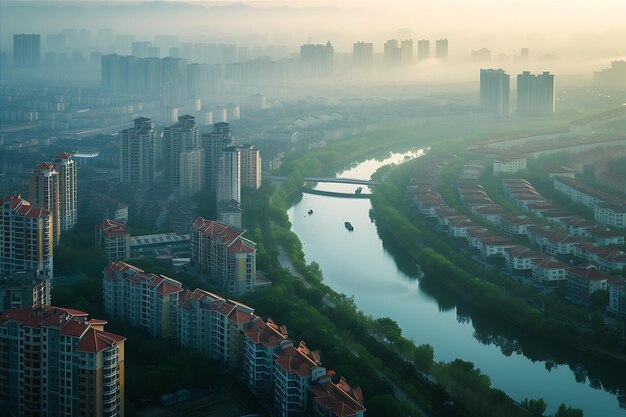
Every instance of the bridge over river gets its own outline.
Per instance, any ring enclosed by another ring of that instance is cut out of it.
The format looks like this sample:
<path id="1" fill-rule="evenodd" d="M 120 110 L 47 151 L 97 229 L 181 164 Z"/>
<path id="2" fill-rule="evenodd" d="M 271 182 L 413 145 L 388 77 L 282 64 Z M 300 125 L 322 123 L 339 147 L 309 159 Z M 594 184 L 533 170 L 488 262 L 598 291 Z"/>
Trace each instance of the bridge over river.
<path id="1" fill-rule="evenodd" d="M 325 183 L 334 183 L 355 184 L 360 185 L 373 186 L 381 184 L 381 181 L 373 180 L 368 180 L 348 178 L 324 177 L 306 177 L 302 179 L 306 182 Z M 287 177 L 276 176 L 268 175 L 263 175 L 263 179 L 275 181 L 283 181 L 287 179 Z"/>

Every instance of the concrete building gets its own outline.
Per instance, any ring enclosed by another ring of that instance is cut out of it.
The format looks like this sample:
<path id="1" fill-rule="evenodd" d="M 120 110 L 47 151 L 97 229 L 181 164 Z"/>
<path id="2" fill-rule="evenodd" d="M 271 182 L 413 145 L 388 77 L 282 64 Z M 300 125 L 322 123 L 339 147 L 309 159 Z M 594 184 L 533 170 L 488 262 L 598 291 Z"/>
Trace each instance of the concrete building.
<path id="1" fill-rule="evenodd" d="M 22 271 L 13 272 L 0 277 L 0 312 L 13 308 L 31 307 L 41 305 L 49 305 L 51 300 L 50 295 L 50 280 L 41 277 L 38 270 Z"/>
<path id="2" fill-rule="evenodd" d="M 547 115 L 555 112 L 555 94 L 554 75 L 546 72 L 537 75 L 531 74 L 528 70 L 522 73 L 517 75 L 517 113 L 521 115 Z"/>
<path id="3" fill-rule="evenodd" d="M 43 162 L 33 167 L 33 172 L 29 178 L 29 200 L 33 206 L 39 207 L 43 207 L 51 213 L 52 227 L 52 232 L 54 245 L 58 245 L 60 241 L 60 235 L 61 229 L 60 225 L 59 204 L 59 181 L 58 174 L 51 162 Z"/>
<path id="4" fill-rule="evenodd" d="M 589 266 L 585 268 L 576 267 L 568 268 L 566 271 L 567 287 L 567 297 L 574 302 L 585 305 L 589 305 L 591 301 L 591 295 L 598 290 L 607 290 L 607 282 L 609 277 L 592 266 Z"/>
<path id="5" fill-rule="evenodd" d="M 318 351 L 311 351 L 302 340 L 298 347 L 291 346 L 279 351 L 274 354 L 274 382 L 275 386 L 274 397 L 274 411 L 277 416 L 286 417 L 305 417 L 309 391 L 309 387 L 313 385 L 326 375 L 326 369 L 322 366 Z"/>
<path id="6" fill-rule="evenodd" d="M 437 59 L 447 59 L 448 57 L 448 40 L 446 39 L 438 39 L 440 40 L 436 40 L 436 51 L 435 55 Z"/>
<path id="7" fill-rule="evenodd" d="M 261 161 L 260 150 L 253 145 L 239 145 L 240 153 L 240 177 L 241 187 L 256 189 L 260 189 L 262 180 L 261 171 L 262 162 Z"/>
<path id="8" fill-rule="evenodd" d="M 103 298 L 107 316 L 120 319 L 135 327 L 139 327 L 153 336 L 163 338 L 176 338 L 178 334 L 179 296 L 183 291 L 181 283 L 165 276 L 148 273 L 134 266 L 119 261 L 110 264 L 103 270 Z"/>
<path id="9" fill-rule="evenodd" d="M 413 63 L 414 50 L 413 52 L 414 47 L 412 39 L 405 39 L 400 42 L 401 56 L 401 66 L 411 66 Z"/>
<path id="10" fill-rule="evenodd" d="M 288 347 L 292 347 L 293 343 L 288 337 L 286 326 L 278 326 L 269 317 L 266 322 L 259 320 L 253 322 L 248 330 L 244 331 L 244 351 L 243 374 L 244 380 L 249 387 L 257 393 L 270 393 L 274 386 L 274 371 L 273 366 L 275 353 Z"/>
<path id="11" fill-rule="evenodd" d="M 300 59 L 301 71 L 303 75 L 316 76 L 324 76 L 332 74 L 334 69 L 334 49 L 329 40 L 325 45 L 319 44 L 306 44 L 301 46 L 300 51 Z"/>
<path id="12" fill-rule="evenodd" d="M 396 68 L 400 66 L 402 61 L 402 53 L 397 39 L 392 39 L 385 42 L 384 47 L 384 52 L 383 61 L 385 66 L 389 68 Z"/>
<path id="13" fill-rule="evenodd" d="M 194 149 L 181 153 L 179 156 L 179 193 L 180 197 L 188 197 L 200 191 L 204 188 L 205 172 L 204 174 L 205 154 L 204 149 Z"/>
<path id="14" fill-rule="evenodd" d="M 422 61 L 430 58 L 430 41 L 427 39 L 420 39 L 422 40 L 418 40 L 417 47 L 417 59 L 418 61 Z"/>
<path id="15" fill-rule="evenodd" d="M 507 158 L 500 158 L 493 161 L 493 174 L 512 174 L 516 173 L 521 170 L 526 169 L 526 157 L 509 157 Z"/>
<path id="16" fill-rule="evenodd" d="M 99 417 L 124 417 L 124 337 L 104 331 L 105 320 L 89 319 L 87 313 L 75 310 L 50 306 L 35 306 L 8 310 L 0 314 L 0 345 L 7 347 L 0 350 L 0 404 L 8 410 L 8 415 L 73 417 L 79 415 Z"/>
<path id="17" fill-rule="evenodd" d="M 102 249 L 109 261 L 117 261 L 127 259 L 131 257 L 130 246 L 131 240 L 130 235 L 124 223 L 122 222 L 109 219 L 104 219 L 102 223 L 95 226 L 95 239 L 96 247 Z"/>
<path id="18" fill-rule="evenodd" d="M 312 411 L 310 415 L 313 417 L 364 417 L 366 410 L 364 406 L 364 398 L 360 388 L 350 386 L 345 378 L 341 377 L 339 382 L 336 384 L 329 380 L 318 384 L 309 389 L 309 394 L 312 400 Z"/>
<path id="19" fill-rule="evenodd" d="M 77 174 L 75 161 L 72 159 L 73 155 L 69 153 L 62 153 L 55 156 L 53 160 L 56 172 L 58 173 L 59 193 L 59 206 L 60 228 L 62 233 L 73 229 L 77 222 Z"/>
<path id="20" fill-rule="evenodd" d="M 192 224 L 191 243 L 191 264 L 201 273 L 207 275 L 218 283 L 227 293 L 241 295 L 253 290 L 256 278 L 256 243 L 242 237 L 245 231 L 216 221 L 206 220 L 198 216 Z"/>
<path id="21" fill-rule="evenodd" d="M 226 200 L 234 200 L 241 203 L 241 157 L 240 148 L 235 146 L 230 146 L 222 150 L 222 154 L 219 160 L 219 166 L 216 203 Z"/>
<path id="22" fill-rule="evenodd" d="M 182 177 L 181 166 L 181 154 L 194 150 L 199 148 L 199 129 L 194 117 L 189 115 L 179 116 L 177 124 L 167 127 L 163 131 L 163 153 L 164 159 L 163 164 L 164 181 L 169 184 L 179 187 L 181 187 L 181 183 L 185 182 Z"/>
<path id="23" fill-rule="evenodd" d="M 238 201 L 232 200 L 223 200 L 218 202 L 217 213 L 219 222 L 238 228 L 242 228 L 242 210 Z"/>
<path id="24" fill-rule="evenodd" d="M 149 118 L 141 117 L 134 120 L 134 127 L 126 129 L 120 132 L 120 179 L 123 184 L 150 184 L 154 183 L 156 174 L 155 153 L 155 132 L 153 123 Z"/>
<path id="25" fill-rule="evenodd" d="M 371 71 L 373 67 L 373 43 L 367 43 L 363 41 L 359 41 L 353 44 L 353 69 L 361 71 Z"/>
<path id="26" fill-rule="evenodd" d="M 230 130 L 229 123 L 215 123 L 211 133 L 201 135 L 201 147 L 204 151 L 204 186 L 210 191 L 217 192 L 220 166 L 220 159 L 224 148 L 234 146 L 234 138 Z"/>
<path id="27" fill-rule="evenodd" d="M 0 275 L 11 273 L 22 270 L 39 270 L 43 279 L 53 279 L 53 244 L 52 215 L 47 209 L 33 206 L 26 200 L 22 199 L 19 195 L 0 197 L 0 205 L 2 209 L 0 213 Z"/>
<path id="28" fill-rule="evenodd" d="M 609 226 L 622 228 L 626 228 L 626 205 L 613 203 L 599 202 L 594 205 L 594 220 L 604 226 Z"/>
<path id="29" fill-rule="evenodd" d="M 35 68 L 40 66 L 41 62 L 41 38 L 39 34 L 13 34 L 13 58 L 15 66 L 22 68 Z"/>
<path id="30" fill-rule="evenodd" d="M 609 302 L 606 309 L 608 314 L 621 319 L 626 319 L 626 280 L 620 277 L 616 277 L 608 280 L 607 283 L 607 290 L 609 293 Z"/>
<path id="31" fill-rule="evenodd" d="M 509 112 L 510 78 L 508 74 L 501 69 L 480 69 L 480 104 L 481 108 L 496 115 L 501 117 L 508 116 Z"/>

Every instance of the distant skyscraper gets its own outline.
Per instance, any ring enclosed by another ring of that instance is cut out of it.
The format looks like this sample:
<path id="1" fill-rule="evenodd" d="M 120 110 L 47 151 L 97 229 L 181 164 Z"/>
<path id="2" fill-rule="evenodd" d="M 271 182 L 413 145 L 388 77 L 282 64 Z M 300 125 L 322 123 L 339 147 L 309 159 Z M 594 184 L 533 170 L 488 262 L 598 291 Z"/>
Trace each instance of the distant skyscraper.
<path id="1" fill-rule="evenodd" d="M 150 57 L 149 51 L 152 47 L 152 43 L 148 41 L 139 41 L 135 42 L 132 42 L 132 55 L 138 58 L 145 58 Z"/>
<path id="2" fill-rule="evenodd" d="M 397 39 L 393 39 L 385 42 L 384 47 L 384 62 L 385 66 L 390 67 L 398 67 L 401 63 L 401 56 L 402 58 L 401 50 L 398 43 Z"/>
<path id="3" fill-rule="evenodd" d="M 181 197 L 186 197 L 201 191 L 204 187 L 204 161 L 205 163 L 204 149 L 195 148 L 181 153 L 179 157 L 180 161 L 180 175 L 179 173 L 180 181 L 179 189 Z"/>
<path id="4" fill-rule="evenodd" d="M 373 66 L 373 43 L 368 43 L 361 41 L 359 41 L 353 44 L 353 67 L 358 70 L 362 70 L 367 71 L 371 70 Z"/>
<path id="5" fill-rule="evenodd" d="M 480 105 L 485 110 L 493 113 L 498 116 L 507 116 L 509 112 L 510 76 L 501 69 L 480 69 Z"/>
<path id="6" fill-rule="evenodd" d="M 439 59 L 447 59 L 448 57 L 448 40 L 446 39 L 438 39 L 440 40 L 436 40 L 436 57 Z"/>
<path id="7" fill-rule="evenodd" d="M 430 41 L 426 39 L 420 39 L 422 40 L 418 40 L 418 42 L 417 49 L 418 47 L 417 57 L 418 61 L 421 61 L 430 58 Z"/>
<path id="8" fill-rule="evenodd" d="M 473 61 L 478 62 L 487 62 L 491 61 L 492 54 L 490 50 L 486 48 L 482 48 L 478 50 L 476 50 L 471 52 L 471 57 Z"/>
<path id="9" fill-rule="evenodd" d="M 413 42 L 411 39 L 401 40 L 400 46 L 401 52 L 401 64 L 404 66 L 409 66 L 413 64 Z"/>
<path id="10" fill-rule="evenodd" d="M 554 75 L 547 72 L 537 75 L 531 74 L 528 70 L 522 73 L 517 75 L 517 113 L 521 115 L 545 115 L 554 113 L 555 109 L 555 96 Z"/>
<path id="11" fill-rule="evenodd" d="M 521 53 L 520 58 L 525 61 L 527 61 L 529 58 L 529 48 L 521 48 Z"/>
<path id="12" fill-rule="evenodd" d="M 67 40 L 65 34 L 47 34 L 45 40 L 46 38 L 45 48 L 45 52 L 55 53 L 55 54 L 67 52 Z"/>
<path id="13" fill-rule="evenodd" d="M 77 184 L 76 165 L 73 159 L 73 155 L 69 153 L 62 153 L 54 156 L 53 163 L 58 174 L 59 184 L 59 212 L 61 233 L 73 229 L 77 222 Z"/>
<path id="14" fill-rule="evenodd" d="M 183 152 L 187 152 L 199 148 L 199 130 L 194 117 L 189 115 L 178 116 L 178 123 L 168 127 L 163 130 L 163 146 L 164 164 L 163 168 L 165 182 L 175 186 L 180 187 L 181 183 L 180 156 Z"/>
<path id="15" fill-rule="evenodd" d="M 154 183 L 156 171 L 155 160 L 155 132 L 153 123 L 149 118 L 141 117 L 134 120 L 135 126 L 120 132 L 121 145 L 120 154 L 120 179 L 123 184 L 149 184 Z"/>
<path id="16" fill-rule="evenodd" d="M 217 197 L 216 199 L 218 203 L 225 200 L 233 200 L 239 203 L 241 202 L 241 160 L 240 149 L 234 145 L 223 149 L 219 162 Z"/>
<path id="17" fill-rule="evenodd" d="M 230 131 L 230 124 L 221 122 L 214 124 L 214 130 L 210 133 L 201 135 L 201 147 L 204 151 L 205 162 L 204 167 L 205 176 L 204 177 L 204 185 L 210 192 L 216 192 L 218 183 L 220 163 L 219 162 L 222 155 L 222 150 L 227 147 L 234 145 L 234 138 Z"/>
<path id="18" fill-rule="evenodd" d="M 51 213 L 52 229 L 53 241 L 56 246 L 60 241 L 60 233 L 59 196 L 59 178 L 53 163 L 47 162 L 43 162 L 33 167 L 33 172 L 29 178 L 29 199 L 32 205 L 36 207 L 43 207 Z"/>
<path id="19" fill-rule="evenodd" d="M 19 67 L 24 68 L 31 68 L 38 67 L 41 62 L 41 40 L 39 34 L 13 34 L 13 46 L 14 64 Z"/>
<path id="20" fill-rule="evenodd" d="M 318 44 L 317 45 L 309 44 L 302 45 L 300 49 L 300 61 L 303 74 L 316 76 L 332 74 L 334 65 L 334 48 L 329 41 L 326 45 Z"/>

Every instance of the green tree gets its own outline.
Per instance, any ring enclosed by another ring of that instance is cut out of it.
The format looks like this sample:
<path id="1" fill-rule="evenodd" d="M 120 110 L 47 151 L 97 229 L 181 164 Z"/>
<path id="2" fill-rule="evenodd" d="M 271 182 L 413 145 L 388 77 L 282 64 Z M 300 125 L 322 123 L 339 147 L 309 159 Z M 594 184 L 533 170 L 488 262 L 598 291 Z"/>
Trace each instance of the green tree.
<path id="1" fill-rule="evenodd" d="M 554 417 L 583 417 L 583 410 L 575 408 L 572 408 L 563 404 L 561 404 L 556 412 L 553 416 Z"/>
<path id="2" fill-rule="evenodd" d="M 429 373 L 431 369 L 433 363 L 434 357 L 434 350 L 432 346 L 428 344 L 423 344 L 416 347 L 413 359 L 416 367 L 421 371 L 425 373 Z"/>
<path id="3" fill-rule="evenodd" d="M 608 305 L 609 301 L 609 295 L 608 291 L 603 289 L 595 290 L 591 295 L 591 304 L 593 308 L 598 309 L 604 308 Z"/>
<path id="4" fill-rule="evenodd" d="M 531 399 L 525 398 L 520 404 L 525 408 L 534 416 L 541 417 L 545 411 L 547 407 L 547 403 L 545 402 L 543 398 L 535 399 Z"/>

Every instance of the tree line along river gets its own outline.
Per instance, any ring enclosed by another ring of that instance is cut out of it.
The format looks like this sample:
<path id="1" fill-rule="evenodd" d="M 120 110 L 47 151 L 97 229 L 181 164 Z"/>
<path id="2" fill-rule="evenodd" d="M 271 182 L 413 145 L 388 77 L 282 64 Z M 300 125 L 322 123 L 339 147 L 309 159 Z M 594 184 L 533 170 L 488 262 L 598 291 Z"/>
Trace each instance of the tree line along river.
<path id="1" fill-rule="evenodd" d="M 324 195 L 304 194 L 301 200 L 287 211 L 294 231 L 301 240 L 307 262 L 316 261 L 323 271 L 325 283 L 338 292 L 354 297 L 359 310 L 374 317 L 389 317 L 397 322 L 406 337 L 418 344 L 429 344 L 434 347 L 436 360 L 448 361 L 458 358 L 471 362 L 491 379 L 493 386 L 504 391 L 518 402 L 526 398 L 543 398 L 550 404 L 545 413 L 553 413 L 560 403 L 583 409 L 586 417 L 611 417 L 626 416 L 626 411 L 620 407 L 617 395 L 626 396 L 626 379 L 612 373 L 610 368 L 562 347 L 546 346 L 544 340 L 536 340 L 472 310 L 431 280 L 419 282 L 418 268 L 401 255 L 401 248 L 385 247 L 369 214 L 371 206 L 369 199 L 342 198 Z M 338 177 L 368 179 L 375 170 L 382 166 L 421 156 L 421 150 L 403 153 L 393 153 L 380 160 L 372 159 L 356 164 L 351 168 L 337 174 Z M 354 193 L 357 185 L 320 183 L 313 188 L 323 191 Z M 609 386 L 619 388 L 618 392 L 610 392 L 603 388 L 603 381 L 610 381 Z M 350 222 L 355 229 L 351 232 L 344 227 L 344 222 Z"/>

